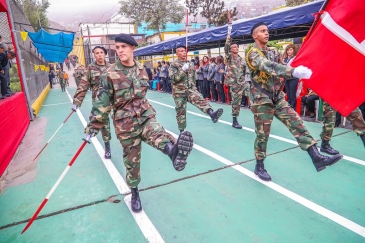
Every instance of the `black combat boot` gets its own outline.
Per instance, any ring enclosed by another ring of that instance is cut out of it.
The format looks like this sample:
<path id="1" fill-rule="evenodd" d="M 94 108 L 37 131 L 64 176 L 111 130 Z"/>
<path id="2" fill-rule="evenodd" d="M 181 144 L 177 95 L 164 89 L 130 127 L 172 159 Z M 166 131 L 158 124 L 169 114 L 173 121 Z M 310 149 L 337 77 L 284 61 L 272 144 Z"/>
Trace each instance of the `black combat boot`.
<path id="1" fill-rule="evenodd" d="M 256 164 L 254 173 L 262 180 L 267 181 L 271 181 L 271 177 L 270 176 L 267 172 L 264 167 L 264 163 L 263 160 L 257 160 L 257 163 Z"/>
<path id="2" fill-rule="evenodd" d="M 133 212 L 137 213 L 142 211 L 142 207 L 141 202 L 139 195 L 138 189 L 137 187 L 135 188 L 131 188 L 131 195 L 132 193 L 131 200 L 131 208 Z"/>
<path id="3" fill-rule="evenodd" d="M 209 109 L 207 112 L 208 114 L 211 118 L 214 124 L 215 123 L 216 123 L 221 115 L 223 114 L 223 110 L 224 109 L 220 108 L 218 110 L 214 112 L 212 109 Z"/>
<path id="4" fill-rule="evenodd" d="M 106 142 L 104 143 L 105 145 L 105 153 L 104 155 L 105 159 L 111 159 L 111 153 L 110 146 L 110 142 Z"/>
<path id="5" fill-rule="evenodd" d="M 242 126 L 238 123 L 237 118 L 238 117 L 233 117 L 233 121 L 232 126 L 233 128 L 242 129 Z"/>
<path id="6" fill-rule="evenodd" d="M 192 149 L 193 145 L 193 140 L 192 135 L 190 132 L 186 131 L 182 131 L 179 136 L 175 144 L 171 141 L 165 146 L 164 151 L 170 158 L 172 160 L 174 168 L 178 171 L 181 171 L 185 168 L 186 162 L 187 164 L 186 160 L 190 153 Z"/>
<path id="7" fill-rule="evenodd" d="M 361 135 L 360 137 L 364 145 L 365 148 L 365 134 Z"/>
<path id="8" fill-rule="evenodd" d="M 307 151 L 309 155 L 312 159 L 313 163 L 316 168 L 317 171 L 319 172 L 324 169 L 327 167 L 325 166 L 330 166 L 334 164 L 340 160 L 343 156 L 344 155 L 338 154 L 337 154 L 331 157 L 320 154 L 316 145 L 313 145 L 307 149 Z"/>
<path id="9" fill-rule="evenodd" d="M 339 154 L 339 151 L 336 150 L 331 147 L 329 143 L 329 140 L 326 140 L 322 139 L 322 141 L 320 149 L 321 152 L 326 153 L 330 155 L 334 155 Z"/>

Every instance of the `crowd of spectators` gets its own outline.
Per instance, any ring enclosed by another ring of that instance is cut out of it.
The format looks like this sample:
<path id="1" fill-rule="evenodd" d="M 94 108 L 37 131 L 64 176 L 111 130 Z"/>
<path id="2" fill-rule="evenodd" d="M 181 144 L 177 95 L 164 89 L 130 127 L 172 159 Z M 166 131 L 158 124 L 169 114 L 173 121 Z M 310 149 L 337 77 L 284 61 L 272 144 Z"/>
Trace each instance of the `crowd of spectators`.
<path id="1" fill-rule="evenodd" d="M 206 100 L 210 100 L 212 102 L 217 102 L 223 104 L 225 103 L 230 104 L 231 99 L 228 87 L 225 87 L 224 82 L 225 76 L 227 71 L 223 56 L 219 56 L 210 58 L 205 55 L 201 61 L 198 56 L 191 60 L 192 65 L 194 65 L 196 70 L 196 85 L 197 89 L 203 96 Z M 160 91 L 170 93 L 172 92 L 170 80 L 168 71 L 170 64 L 169 62 L 162 61 L 158 63 L 157 67 L 152 69 L 145 67 L 146 71 L 149 76 L 149 88 L 153 90 L 157 90 L 160 85 Z M 241 107 L 248 106 L 248 101 L 247 97 L 243 97 Z"/>
<path id="2" fill-rule="evenodd" d="M 15 54 L 13 50 L 13 46 L 11 45 L 7 45 L 2 41 L 2 37 L 0 35 L 0 99 L 3 99 L 7 97 L 9 97 L 14 94 L 13 93 L 10 88 L 10 69 L 12 65 L 11 59 L 15 58 Z"/>
<path id="3" fill-rule="evenodd" d="M 231 96 L 228 87 L 223 84 L 227 73 L 227 68 L 224 62 L 224 57 L 220 55 L 216 57 L 211 57 L 205 56 L 201 59 L 197 56 L 190 60 L 195 67 L 196 71 L 196 87 L 205 99 L 211 102 L 217 102 L 221 104 L 230 104 Z M 286 98 L 290 106 L 296 109 L 297 98 L 300 97 L 302 107 L 306 110 L 305 114 L 310 118 L 316 118 L 316 109 L 315 104 L 316 100 L 319 100 L 319 96 L 309 88 L 306 89 L 303 96 L 299 96 L 300 91 L 298 86 L 299 80 L 295 78 L 287 79 L 283 90 L 286 94 Z M 170 64 L 169 62 L 161 61 L 156 68 L 150 69 L 145 66 L 150 82 L 149 80 L 150 89 L 156 90 L 160 87 L 159 91 L 171 93 L 171 85 L 168 70 Z M 284 65 L 290 65 L 297 53 L 300 45 L 290 44 L 285 49 L 283 53 L 280 57 L 280 63 Z M 249 107 L 249 97 L 242 96 L 241 107 Z M 337 112 L 336 126 L 339 126 L 341 122 L 341 115 Z M 365 103 L 359 107 L 362 112 L 363 116 L 365 116 Z M 251 81 L 247 71 L 245 78 L 247 82 Z"/>

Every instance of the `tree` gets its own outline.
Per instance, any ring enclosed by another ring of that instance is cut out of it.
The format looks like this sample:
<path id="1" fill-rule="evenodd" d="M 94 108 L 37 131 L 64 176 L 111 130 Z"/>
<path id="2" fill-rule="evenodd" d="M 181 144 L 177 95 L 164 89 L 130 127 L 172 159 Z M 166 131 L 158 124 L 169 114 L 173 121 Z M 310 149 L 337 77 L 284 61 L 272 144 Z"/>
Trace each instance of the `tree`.
<path id="1" fill-rule="evenodd" d="M 166 0 L 162 1 L 158 0 L 121 0 L 119 3 L 121 4 L 120 13 L 130 18 L 134 18 L 134 23 L 140 26 L 142 22 L 147 22 L 147 28 L 157 31 L 160 39 L 162 42 L 161 30 L 165 29 L 168 22 L 171 22 L 176 24 L 181 22 L 184 17 L 185 12 L 183 6 L 176 0 Z"/>
<path id="2" fill-rule="evenodd" d="M 216 21 L 215 24 L 217 26 L 222 26 L 227 24 L 228 22 L 228 12 L 226 11 L 224 11 L 219 17 Z M 230 10 L 231 21 L 236 20 L 235 15 L 236 17 L 238 13 L 236 8 L 235 6 L 233 10 Z"/>
<path id="3" fill-rule="evenodd" d="M 205 18 L 206 18 L 209 26 L 211 25 L 215 25 L 217 26 L 226 24 L 228 22 L 227 17 L 227 12 L 225 9 L 225 4 L 223 0 L 185 0 L 185 4 L 191 14 L 195 17 L 199 14 Z M 232 19 L 237 15 L 237 11 L 234 7 L 234 11 L 230 10 Z M 223 21 L 225 21 L 226 20 L 225 24 Z"/>
<path id="4" fill-rule="evenodd" d="M 286 6 L 291 6 L 289 7 L 293 6 L 296 6 L 304 4 L 310 2 L 314 1 L 315 0 L 285 0 L 286 2 Z"/>
<path id="5" fill-rule="evenodd" d="M 37 31 L 42 27 L 49 27 L 49 24 L 46 12 L 50 5 L 48 1 L 42 1 L 42 3 L 39 2 L 35 0 L 16 0 L 18 4 L 22 7 L 24 13 L 35 31 Z"/>

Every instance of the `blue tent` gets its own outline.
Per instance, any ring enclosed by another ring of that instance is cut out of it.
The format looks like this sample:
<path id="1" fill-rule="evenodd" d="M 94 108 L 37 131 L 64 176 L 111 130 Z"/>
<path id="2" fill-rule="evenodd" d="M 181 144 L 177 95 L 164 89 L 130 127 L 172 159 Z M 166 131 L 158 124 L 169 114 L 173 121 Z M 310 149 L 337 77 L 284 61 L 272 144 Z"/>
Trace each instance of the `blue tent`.
<path id="1" fill-rule="evenodd" d="M 264 22 L 269 25 L 270 35 L 270 40 L 300 37 L 305 36 L 313 22 L 314 18 L 313 14 L 319 11 L 324 1 L 316 1 L 300 6 L 287 8 L 273 12 L 267 15 L 249 19 L 238 20 L 233 22 L 232 35 L 231 33 L 232 40 L 241 44 L 254 42 L 250 32 L 253 25 L 259 22 Z M 189 51 L 220 47 L 224 45 L 227 33 L 227 25 L 219 27 L 211 28 L 195 33 L 188 34 L 188 45 Z M 171 53 L 173 49 L 180 45 L 185 45 L 185 36 L 175 38 L 137 49 L 134 53 L 135 56 L 162 55 Z"/>
<path id="2" fill-rule="evenodd" d="M 43 56 L 46 61 L 51 62 L 63 62 L 66 58 L 73 48 L 74 33 L 70 33 L 60 32 L 56 34 L 52 34 L 45 31 L 45 30 L 41 29 L 41 30 L 35 33 L 29 31 L 28 34 L 39 53 Z"/>

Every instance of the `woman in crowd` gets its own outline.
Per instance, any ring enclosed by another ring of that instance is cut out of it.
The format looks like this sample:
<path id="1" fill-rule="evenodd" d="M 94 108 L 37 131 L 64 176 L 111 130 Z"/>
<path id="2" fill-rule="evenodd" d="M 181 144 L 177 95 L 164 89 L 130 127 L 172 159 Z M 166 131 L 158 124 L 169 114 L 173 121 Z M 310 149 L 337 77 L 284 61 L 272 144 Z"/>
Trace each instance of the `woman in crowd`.
<path id="1" fill-rule="evenodd" d="M 296 107 L 296 95 L 297 87 L 299 80 L 300 79 L 294 78 L 290 79 L 286 79 L 285 84 L 285 91 L 287 95 L 289 105 L 294 108 Z M 290 64 L 294 59 L 297 53 L 297 49 L 295 45 L 291 44 L 286 47 L 281 60 L 281 63 L 285 65 L 290 65 Z"/>
<path id="2" fill-rule="evenodd" d="M 218 56 L 217 58 L 217 62 L 215 80 L 215 84 L 218 90 L 218 93 L 220 101 L 221 104 L 226 102 L 226 99 L 223 86 L 224 76 L 225 64 L 224 66 L 223 60 L 224 60 L 223 56 Z"/>
<path id="3" fill-rule="evenodd" d="M 215 102 L 217 101 L 217 97 L 215 81 L 216 71 L 216 58 L 212 57 L 214 58 L 210 58 L 209 62 L 208 75 L 207 79 L 209 83 L 210 90 L 212 97 L 211 101 Z"/>
<path id="4" fill-rule="evenodd" d="M 196 71 L 196 86 L 199 92 L 203 95 L 203 86 L 204 78 L 203 69 L 204 65 L 203 60 L 200 60 L 199 63 L 199 65 Z"/>
<path id="5" fill-rule="evenodd" d="M 206 100 L 209 99 L 210 95 L 209 88 L 209 83 L 207 79 L 208 78 L 209 64 L 209 58 L 206 56 L 204 56 L 203 59 L 203 77 L 202 94 L 203 96 Z"/>

